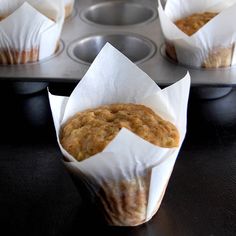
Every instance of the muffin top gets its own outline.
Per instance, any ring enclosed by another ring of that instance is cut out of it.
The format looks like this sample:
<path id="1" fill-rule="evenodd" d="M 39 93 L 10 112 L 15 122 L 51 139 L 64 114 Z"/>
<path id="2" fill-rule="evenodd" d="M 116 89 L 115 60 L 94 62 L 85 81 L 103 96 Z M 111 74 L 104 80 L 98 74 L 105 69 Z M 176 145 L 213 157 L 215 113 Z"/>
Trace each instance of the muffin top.
<path id="1" fill-rule="evenodd" d="M 135 104 L 110 104 L 93 109 L 89 109 L 76 114 L 63 125 L 60 131 L 60 141 L 65 150 L 66 150 L 79 161 L 81 161 L 93 155 L 102 151 L 113 138 L 117 135 L 121 128 L 125 127 L 126 128 L 138 135 L 142 138 L 157 146 L 170 148 L 173 147 L 177 147 L 179 143 L 179 134 L 177 128 L 171 123 L 165 120 L 164 120 L 149 108 L 143 105 Z"/>
<path id="2" fill-rule="evenodd" d="M 196 13 L 181 19 L 177 20 L 175 23 L 177 27 L 185 33 L 190 36 L 194 34 L 196 32 L 209 21 L 219 13 L 207 12 L 203 12 L 205 13 Z"/>

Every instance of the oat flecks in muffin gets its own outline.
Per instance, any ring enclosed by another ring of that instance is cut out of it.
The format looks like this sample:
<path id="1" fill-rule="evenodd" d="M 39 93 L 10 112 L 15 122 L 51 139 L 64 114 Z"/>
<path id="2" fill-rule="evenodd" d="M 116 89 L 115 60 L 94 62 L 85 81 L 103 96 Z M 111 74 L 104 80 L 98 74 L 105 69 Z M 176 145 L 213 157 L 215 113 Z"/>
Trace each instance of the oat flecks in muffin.
<path id="1" fill-rule="evenodd" d="M 107 145 L 118 133 L 123 126 L 141 137 L 155 145 L 162 147 L 177 147 L 179 143 L 179 134 L 177 128 L 171 123 L 164 120 L 155 113 L 149 108 L 145 106 L 136 104 L 112 104 L 110 105 L 103 106 L 93 109 L 89 109 L 78 113 L 68 120 L 61 129 L 60 138 L 61 143 L 65 150 L 66 150 L 79 161 L 86 159 L 93 155 L 102 151 Z"/>
<path id="2" fill-rule="evenodd" d="M 175 23 L 177 27 L 185 33 L 190 36 L 194 34 L 196 32 L 208 22 L 219 13 L 207 12 L 203 12 L 205 13 L 196 13 L 181 19 L 177 20 Z"/>

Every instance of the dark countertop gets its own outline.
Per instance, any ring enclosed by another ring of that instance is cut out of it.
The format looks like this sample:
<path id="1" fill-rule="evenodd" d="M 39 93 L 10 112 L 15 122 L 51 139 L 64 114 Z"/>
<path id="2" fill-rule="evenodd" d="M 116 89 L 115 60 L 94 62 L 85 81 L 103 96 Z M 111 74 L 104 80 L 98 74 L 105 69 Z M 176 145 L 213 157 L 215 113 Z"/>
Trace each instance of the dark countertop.
<path id="1" fill-rule="evenodd" d="M 1 88 L 0 103 L 2 112 L 0 118 L 1 123 L 0 148 L 0 225 L 1 232 L 6 227 L 8 233 L 27 235 L 89 235 L 95 230 L 97 235 L 161 236 L 210 235 L 208 236 L 236 235 L 236 104 L 236 89 L 223 98 L 212 100 L 200 100 L 195 98 L 191 91 L 189 103 L 187 135 L 180 152 L 160 208 L 155 216 L 147 223 L 137 227 L 129 228 L 120 228 L 104 226 L 102 221 L 94 208 L 86 198 L 86 194 L 81 186 L 76 185 L 61 161 L 61 154 L 56 142 L 54 129 L 46 90 L 30 95 L 16 95 L 10 85 L 2 83 Z M 50 83 L 50 88 L 53 93 L 69 94 L 72 86 L 55 86 Z"/>

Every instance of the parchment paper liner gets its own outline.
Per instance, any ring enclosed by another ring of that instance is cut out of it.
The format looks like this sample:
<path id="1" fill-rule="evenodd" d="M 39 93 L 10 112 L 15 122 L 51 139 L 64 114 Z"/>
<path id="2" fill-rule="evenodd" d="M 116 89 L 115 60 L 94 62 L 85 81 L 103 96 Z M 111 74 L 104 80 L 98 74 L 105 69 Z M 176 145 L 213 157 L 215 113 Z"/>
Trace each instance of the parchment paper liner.
<path id="1" fill-rule="evenodd" d="M 91 189 L 98 195 L 103 205 L 106 218 L 109 224 L 113 225 L 132 226 L 141 224 L 149 220 L 155 213 L 158 210 L 176 159 L 186 132 L 186 118 L 187 106 L 190 84 L 190 76 L 188 74 L 181 80 L 165 89 L 161 90 L 152 79 L 122 54 L 108 43 L 107 43 L 96 58 L 83 78 L 69 97 L 56 96 L 49 93 L 50 103 L 59 146 L 67 161 L 64 162 L 68 169 L 79 174 L 82 172 L 85 178 L 90 185 Z M 103 151 L 84 161 L 80 162 L 76 161 L 73 157 L 64 150 L 60 144 L 59 137 L 60 126 L 70 117 L 78 111 L 106 104 L 117 103 L 126 103 L 130 102 L 134 103 L 143 104 L 152 108 L 155 112 L 176 125 L 180 133 L 180 144 L 178 148 L 160 148 L 146 141 L 124 128 L 118 134 L 108 146 Z"/>
<path id="2" fill-rule="evenodd" d="M 198 1 L 192 0 L 185 1 L 185 0 L 166 0 L 165 10 L 163 10 L 160 0 L 158 0 L 158 10 L 162 31 L 168 45 L 171 45 L 175 51 L 177 59 L 179 63 L 193 67 L 222 67 L 235 65 L 236 61 L 236 51 L 234 46 L 236 39 L 236 25 L 231 23 L 236 21 L 236 0 L 230 0 L 229 1 L 219 0 L 214 1 L 208 0 L 202 0 Z M 206 11 L 211 12 L 220 12 L 220 13 L 190 37 L 183 32 L 172 22 L 195 13 L 206 12 Z"/>
<path id="3" fill-rule="evenodd" d="M 1 1 L 0 6 L 0 17 L 5 16 L 5 18 L 0 23 L 0 64 L 17 64 L 37 61 L 50 56 L 55 52 L 58 46 L 61 32 L 64 21 L 64 5 L 63 0 L 53 0 L 55 1 L 45 0 L 42 1 L 32 0 L 25 1 L 21 0 L 13 0 L 9 1 Z"/>

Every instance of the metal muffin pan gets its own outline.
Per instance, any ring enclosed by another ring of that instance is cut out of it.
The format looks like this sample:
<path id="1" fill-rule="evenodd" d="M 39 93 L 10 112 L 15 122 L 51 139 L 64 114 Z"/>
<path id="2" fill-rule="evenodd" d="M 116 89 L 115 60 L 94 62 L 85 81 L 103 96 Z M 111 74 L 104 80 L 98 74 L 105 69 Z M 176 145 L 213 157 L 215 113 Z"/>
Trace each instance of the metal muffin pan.
<path id="1" fill-rule="evenodd" d="M 68 54 L 76 61 L 83 63 L 91 64 L 104 45 L 108 42 L 110 43 L 135 63 L 139 64 L 148 59 L 155 53 L 156 49 L 155 44 L 146 38 L 139 35 L 119 33 L 107 34 L 99 34 L 80 39 L 77 40 L 71 44 L 68 48 Z"/>
<path id="2" fill-rule="evenodd" d="M 157 0 L 134 0 L 128 2 L 124 0 L 96 1 L 98 0 L 77 0 L 75 3 L 74 11 L 71 17 L 66 20 L 62 32 L 59 52 L 49 58 L 37 63 L 31 63 L 23 65 L 0 65 L 0 80 L 5 80 L 31 82 L 77 82 L 82 78 L 88 69 L 91 63 L 105 43 L 109 42 L 127 56 L 152 78 L 156 82 L 161 86 L 165 86 L 174 83 L 185 75 L 188 70 L 192 78 L 192 86 L 223 87 L 236 86 L 236 67 L 216 69 L 205 69 L 191 68 L 174 63 L 166 57 L 163 49 L 164 41 L 157 12 Z"/>
<path id="3" fill-rule="evenodd" d="M 81 16 L 85 21 L 103 25 L 109 25 L 116 26 L 123 25 L 121 26 L 127 25 L 131 25 L 143 23 L 150 21 L 156 17 L 157 13 L 155 8 L 151 8 L 146 6 L 146 5 L 127 2 L 121 1 L 112 1 L 108 2 L 103 2 L 96 4 L 92 5 L 82 12 Z"/>

